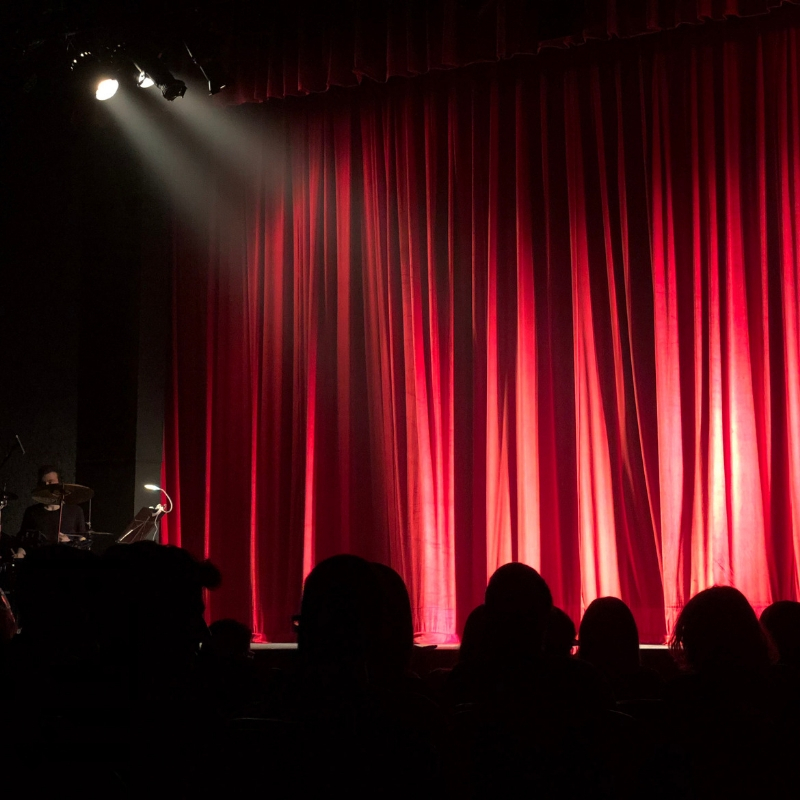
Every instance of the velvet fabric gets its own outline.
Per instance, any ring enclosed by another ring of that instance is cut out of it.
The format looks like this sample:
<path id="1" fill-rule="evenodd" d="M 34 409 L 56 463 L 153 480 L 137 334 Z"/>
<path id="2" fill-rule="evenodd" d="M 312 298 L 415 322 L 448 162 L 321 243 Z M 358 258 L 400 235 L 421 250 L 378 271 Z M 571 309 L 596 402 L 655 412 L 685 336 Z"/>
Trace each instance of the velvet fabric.
<path id="1" fill-rule="evenodd" d="M 301 2 L 269 3 L 259 13 L 253 7 L 237 22 L 226 21 L 228 34 L 222 38 L 222 56 L 233 83 L 218 99 L 224 103 L 242 103 L 325 91 L 333 86 L 355 86 L 365 79 L 383 82 L 392 77 L 421 75 L 430 71 L 501 60 L 522 54 L 535 54 L 543 49 L 569 47 L 592 41 L 632 37 L 699 23 L 766 14 L 796 0 L 367 0 L 309 5 Z"/>
<path id="2" fill-rule="evenodd" d="M 210 596 L 210 617 L 234 616 L 251 624 L 262 639 L 291 641 L 290 615 L 297 612 L 303 578 L 320 559 L 344 551 L 392 565 L 407 582 L 420 641 L 453 642 L 497 566 L 518 559 L 538 569 L 573 620 L 597 596 L 618 595 L 633 609 L 643 642 L 660 642 L 690 595 L 715 583 L 735 585 L 759 611 L 776 598 L 797 599 L 800 549 L 800 27 L 734 22 L 454 70 L 218 113 L 261 132 L 238 151 L 239 171 L 220 154 L 204 164 L 215 190 L 193 200 L 192 220 L 176 227 L 172 368 L 163 478 L 177 505 L 164 527 L 165 539 L 214 560 L 224 572 L 223 587 Z"/>

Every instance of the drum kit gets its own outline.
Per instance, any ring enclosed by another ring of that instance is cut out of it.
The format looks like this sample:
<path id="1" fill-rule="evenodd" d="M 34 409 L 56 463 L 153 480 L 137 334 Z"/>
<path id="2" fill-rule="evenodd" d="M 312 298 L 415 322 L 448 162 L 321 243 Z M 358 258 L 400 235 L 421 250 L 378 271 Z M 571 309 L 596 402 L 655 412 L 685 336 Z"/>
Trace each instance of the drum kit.
<path id="1" fill-rule="evenodd" d="M 60 506 L 58 528 L 60 532 L 64 506 L 89 503 L 89 510 L 86 533 L 61 534 L 59 538 L 60 543 L 80 550 L 103 550 L 118 537 L 109 533 L 93 532 L 91 526 L 91 501 L 95 493 L 91 488 L 77 484 L 57 483 L 37 488 L 31 496 L 34 501 L 45 506 Z M 15 548 L 6 545 L 0 553 L 0 590 L 11 591 L 13 587 L 16 561 L 21 555 L 46 544 L 46 539 L 40 531 L 22 531 L 17 539 Z M 2 513 L 8 504 L 18 499 L 16 494 L 4 488 L 0 492 L 0 531 L 2 531 Z"/>
<path id="2" fill-rule="evenodd" d="M 55 511 L 54 506 L 59 506 L 58 533 L 58 545 L 102 554 L 112 544 L 130 544 L 146 540 L 158 542 L 160 537 L 159 530 L 160 519 L 172 510 L 172 502 L 166 492 L 159 487 L 148 484 L 145 488 L 162 492 L 169 501 L 169 508 L 159 503 L 155 506 L 142 508 L 121 534 L 94 532 L 91 526 L 91 503 L 95 493 L 91 488 L 78 484 L 54 483 L 36 487 L 31 496 L 34 501 Z M 30 552 L 50 543 L 41 531 L 27 529 L 12 539 L 0 536 L 0 642 L 7 641 L 19 630 L 16 604 L 16 594 L 19 560 Z M 89 503 L 85 533 L 61 534 L 64 509 L 67 505 L 79 505 Z M 4 487 L 0 492 L 0 534 L 2 534 L 2 513 L 9 503 L 18 499 L 17 495 Z M 0 464 L 1 469 L 5 461 Z"/>
<path id="3" fill-rule="evenodd" d="M 143 508 L 121 534 L 96 532 L 92 530 L 91 521 L 93 490 L 87 486 L 65 483 L 39 485 L 32 494 L 32 500 L 46 507 L 59 507 L 59 516 L 57 529 L 59 544 L 83 550 L 90 550 L 99 554 L 115 543 L 128 544 L 144 540 L 159 541 L 159 520 L 172 510 L 172 502 L 167 493 L 159 487 L 148 484 L 144 488 L 162 493 L 169 501 L 169 508 L 159 504 L 153 507 Z M 47 537 L 40 531 L 22 531 L 19 536 L 13 538 L 2 535 L 2 513 L 9 503 L 19 499 L 15 493 L 8 491 L 4 485 L 0 493 L 0 613 L 5 599 L 4 591 L 13 590 L 18 560 L 30 551 L 48 543 Z M 86 522 L 87 532 L 65 534 L 61 533 L 65 505 L 78 505 L 88 503 L 88 516 Z M 19 436 L 15 435 L 14 440 L 0 463 L 0 474 L 15 452 L 27 453 Z"/>
<path id="4" fill-rule="evenodd" d="M 117 538 L 114 534 L 93 531 L 91 522 L 93 490 L 87 486 L 65 483 L 55 483 L 41 486 L 32 492 L 31 497 L 35 502 L 47 506 L 60 506 L 58 530 L 61 531 L 64 506 L 89 504 L 86 525 L 87 529 L 86 533 L 68 534 L 61 534 L 60 543 L 86 550 L 99 548 L 103 549 Z M 3 489 L 0 493 L 0 530 L 2 530 L 2 510 L 11 502 L 19 498 L 16 494 Z M 27 545 L 36 546 L 40 540 L 39 531 L 23 531 L 21 536 L 28 539 Z M 20 541 L 20 546 L 25 547 L 25 543 Z"/>
<path id="5" fill-rule="evenodd" d="M 61 532 L 63 511 L 65 505 L 77 505 L 89 502 L 89 512 L 87 522 L 87 535 L 79 534 L 60 534 L 60 538 L 66 536 L 64 543 L 82 549 L 90 549 L 92 536 L 91 523 L 91 500 L 94 495 L 94 491 L 88 487 L 76 484 L 65 484 L 58 483 L 45 485 L 32 493 L 32 499 L 45 506 L 59 506 L 59 518 L 58 531 Z"/>
<path id="6" fill-rule="evenodd" d="M 144 485 L 148 490 L 161 492 L 169 501 L 169 508 L 159 503 L 153 507 L 142 508 L 121 534 L 94 532 L 91 525 L 91 502 L 95 492 L 87 486 L 65 483 L 52 483 L 38 486 L 32 494 L 32 500 L 46 507 L 59 507 L 58 530 L 58 544 L 101 553 L 113 544 L 129 544 L 145 540 L 159 541 L 159 520 L 172 510 L 172 502 L 165 490 L 150 484 Z M 2 535 L 2 513 L 9 503 L 17 500 L 19 496 L 3 487 L 0 493 L 0 605 L 4 598 L 4 591 L 13 590 L 17 561 L 30 551 L 48 543 L 47 537 L 40 531 L 23 531 L 14 539 Z M 61 533 L 65 506 L 78 505 L 89 503 L 86 532 L 65 534 Z M 18 435 L 14 440 L 5 456 L 0 462 L 0 473 L 18 449 L 24 456 L 25 450 Z"/>

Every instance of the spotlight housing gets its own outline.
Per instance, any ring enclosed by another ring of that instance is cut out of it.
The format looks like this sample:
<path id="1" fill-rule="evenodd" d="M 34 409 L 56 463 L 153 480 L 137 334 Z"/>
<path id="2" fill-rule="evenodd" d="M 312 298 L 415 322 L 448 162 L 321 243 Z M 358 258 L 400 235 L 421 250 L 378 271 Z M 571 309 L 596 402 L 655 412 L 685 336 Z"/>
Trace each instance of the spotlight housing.
<path id="1" fill-rule="evenodd" d="M 137 83 L 142 89 L 154 85 L 160 89 L 165 99 L 172 101 L 177 97 L 183 97 L 187 88 L 184 82 L 175 78 L 172 74 L 157 57 L 149 57 L 145 55 L 136 58 L 134 64 L 139 73 Z"/>
<path id="2" fill-rule="evenodd" d="M 178 97 L 184 97 L 187 88 L 186 85 L 183 81 L 171 77 L 171 79 L 162 83 L 155 82 L 161 90 L 163 97 L 170 102 Z"/>

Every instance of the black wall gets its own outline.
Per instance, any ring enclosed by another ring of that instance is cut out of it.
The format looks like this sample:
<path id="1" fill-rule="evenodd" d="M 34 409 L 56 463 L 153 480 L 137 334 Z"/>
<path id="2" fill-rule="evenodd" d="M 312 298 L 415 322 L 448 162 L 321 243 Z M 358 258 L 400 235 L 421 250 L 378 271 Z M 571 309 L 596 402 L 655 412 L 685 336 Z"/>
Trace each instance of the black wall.
<path id="1" fill-rule="evenodd" d="M 3 252 L 0 258 L 0 447 L 3 456 L 17 433 L 28 453 L 15 452 L 0 474 L 0 481 L 21 497 L 3 512 L 4 529 L 15 534 L 35 480 L 38 464 L 58 463 L 65 478 L 94 488 L 93 528 L 119 533 L 140 505 L 154 497 L 135 488 L 142 482 L 159 482 L 163 412 L 164 367 L 167 347 L 169 298 L 168 220 L 159 196 L 112 119 L 95 105 L 97 101 L 45 92 L 17 97 L 2 126 L 6 145 L 1 199 L 4 217 Z"/>
<path id="2" fill-rule="evenodd" d="M 140 505 L 155 503 L 157 497 L 142 490 L 143 483 L 160 483 L 162 440 L 164 364 L 167 342 L 169 301 L 168 214 L 136 155 L 131 152 L 126 140 L 111 118 L 105 115 L 81 136 L 79 161 L 82 170 L 81 277 L 82 306 L 79 353 L 80 382 L 77 422 L 77 472 L 82 481 L 96 490 L 95 529 L 113 532 L 121 531 Z"/>
<path id="3" fill-rule="evenodd" d="M 2 269 L 0 273 L 0 447 L 4 455 L 17 433 L 28 453 L 15 452 L 0 475 L 0 480 L 21 497 L 3 513 L 4 529 L 16 533 L 31 488 L 35 483 L 37 464 L 56 463 L 63 469 L 65 480 L 75 480 L 77 437 L 80 261 L 72 213 L 77 198 L 72 174 L 73 141 L 69 130 L 57 136 L 53 123 L 64 123 L 64 110 L 59 104 L 47 109 L 23 97 L 4 121 L 5 146 L 2 188 L 3 228 Z"/>

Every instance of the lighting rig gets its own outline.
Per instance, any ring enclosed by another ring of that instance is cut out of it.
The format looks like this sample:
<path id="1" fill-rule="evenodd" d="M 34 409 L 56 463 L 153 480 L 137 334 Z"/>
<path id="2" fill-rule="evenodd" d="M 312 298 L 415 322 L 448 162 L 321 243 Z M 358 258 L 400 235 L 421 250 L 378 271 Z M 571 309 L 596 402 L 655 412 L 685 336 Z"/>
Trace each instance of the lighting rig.
<path id="1" fill-rule="evenodd" d="M 158 87 L 166 100 L 171 101 L 184 96 L 187 88 L 185 82 L 176 78 L 159 57 L 150 55 L 133 46 L 118 44 L 111 47 L 101 44 L 87 45 L 80 47 L 73 45 L 74 56 L 72 60 L 71 68 L 77 79 L 93 87 L 97 100 L 107 100 L 113 97 L 121 84 L 125 83 L 145 89 L 154 86 Z"/>
<path id="2" fill-rule="evenodd" d="M 41 97 L 46 93 L 58 94 L 72 88 L 81 93 L 92 92 L 98 100 L 109 100 L 123 87 L 157 88 L 166 100 L 172 101 L 185 95 L 187 84 L 173 73 L 177 70 L 198 71 L 206 81 L 209 96 L 230 85 L 218 58 L 220 43 L 230 26 L 228 2 L 236 4 L 237 0 L 176 0 L 165 9 L 162 0 L 140 0 L 129 8 L 107 3 L 70 4 L 51 0 L 32 0 L 28 3 L 11 4 L 13 12 L 2 32 L 9 45 L 3 52 L 4 65 L 0 70 L 0 89 L 18 89 L 21 97 Z"/>

